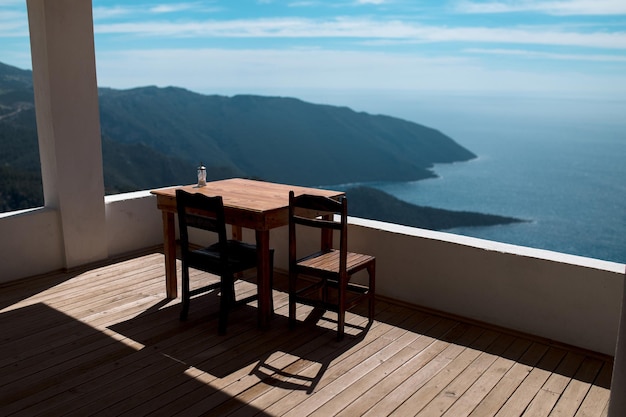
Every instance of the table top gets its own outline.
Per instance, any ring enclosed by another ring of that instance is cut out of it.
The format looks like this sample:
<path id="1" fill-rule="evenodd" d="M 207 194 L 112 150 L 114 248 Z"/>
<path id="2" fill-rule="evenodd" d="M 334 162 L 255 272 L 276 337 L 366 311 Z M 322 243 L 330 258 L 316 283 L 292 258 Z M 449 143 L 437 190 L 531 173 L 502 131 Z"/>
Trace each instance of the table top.
<path id="1" fill-rule="evenodd" d="M 227 220 L 230 224 L 241 223 L 245 227 L 251 227 L 257 229 L 267 229 L 287 224 L 288 218 L 287 209 L 289 205 L 289 191 L 293 190 L 296 195 L 303 194 L 311 194 L 332 197 L 342 196 L 344 192 L 260 181 L 240 178 L 207 182 L 205 186 L 200 187 L 193 185 L 169 187 L 150 191 L 157 196 L 157 204 L 159 209 L 167 211 L 176 211 L 175 193 L 178 188 L 191 193 L 200 193 L 211 196 L 222 196 Z"/>

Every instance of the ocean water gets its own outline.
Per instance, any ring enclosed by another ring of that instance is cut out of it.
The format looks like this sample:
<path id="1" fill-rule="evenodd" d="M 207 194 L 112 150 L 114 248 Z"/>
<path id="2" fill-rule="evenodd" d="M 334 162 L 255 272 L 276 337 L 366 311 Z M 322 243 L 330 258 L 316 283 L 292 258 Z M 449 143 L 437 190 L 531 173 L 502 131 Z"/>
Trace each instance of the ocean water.
<path id="1" fill-rule="evenodd" d="M 450 229 L 453 233 L 622 263 L 626 263 L 626 99 L 519 96 L 431 95 L 391 94 L 385 97 L 364 95 L 350 106 L 356 110 L 393 115 L 439 129 L 479 156 L 469 162 L 435 165 L 434 170 L 438 178 L 412 182 L 369 184 L 410 203 L 454 210 L 464 210 L 517 217 L 528 221 L 520 224 Z"/>

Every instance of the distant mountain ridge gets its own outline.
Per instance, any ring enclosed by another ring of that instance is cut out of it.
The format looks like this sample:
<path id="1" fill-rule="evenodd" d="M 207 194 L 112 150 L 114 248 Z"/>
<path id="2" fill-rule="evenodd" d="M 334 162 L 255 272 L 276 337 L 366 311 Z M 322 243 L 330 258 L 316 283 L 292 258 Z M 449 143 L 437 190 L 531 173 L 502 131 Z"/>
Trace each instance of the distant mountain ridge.
<path id="1" fill-rule="evenodd" d="M 231 97 L 202 95 L 178 88 L 143 87 L 124 91 L 107 89 L 100 89 L 101 123 L 103 134 L 123 143 L 144 143 L 165 154 L 196 162 L 203 161 L 205 165 L 271 181 L 289 182 L 301 185 L 311 185 L 388 180 L 398 181 L 423 179 L 434 176 L 429 169 L 435 163 L 471 160 L 475 155 L 438 131 L 413 123 L 387 116 L 374 116 L 342 107 L 313 104 L 292 98 L 269 97 L 242 95 Z"/>
<path id="2" fill-rule="evenodd" d="M 209 180 L 239 176 L 286 183 L 311 186 L 379 181 L 402 181 L 417 180 L 435 176 L 431 169 L 433 164 L 468 160 L 475 158 L 474 154 L 437 130 L 393 117 L 356 112 L 346 107 L 314 104 L 291 98 L 240 95 L 232 97 L 199 94 L 177 87 L 160 88 L 151 86 L 124 90 L 98 88 L 102 139 L 105 189 L 108 194 L 195 182 L 195 167 L 201 162 L 206 165 Z M 0 63 L 0 212 L 43 205 L 39 170 L 39 162 L 31 71 L 23 70 Z M 379 193 L 369 193 L 370 197 L 381 198 Z"/>

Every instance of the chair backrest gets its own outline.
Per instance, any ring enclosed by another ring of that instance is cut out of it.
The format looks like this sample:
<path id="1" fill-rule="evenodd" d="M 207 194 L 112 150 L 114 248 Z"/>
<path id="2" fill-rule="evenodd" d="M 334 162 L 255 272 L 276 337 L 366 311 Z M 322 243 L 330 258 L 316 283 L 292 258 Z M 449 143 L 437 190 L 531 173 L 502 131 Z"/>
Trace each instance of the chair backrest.
<path id="1" fill-rule="evenodd" d="M 297 255 L 297 239 L 296 226 L 299 225 L 320 229 L 321 233 L 320 237 L 321 241 L 320 251 L 327 252 L 333 249 L 333 233 L 336 229 L 339 233 L 340 269 L 345 272 L 347 248 L 347 198 L 343 195 L 337 200 L 328 197 L 306 194 L 295 196 L 294 192 L 290 190 L 289 199 L 289 240 L 290 262 L 296 259 Z M 335 216 L 339 216 L 339 221 L 335 220 Z"/>
<path id="2" fill-rule="evenodd" d="M 207 231 L 217 234 L 222 259 L 226 259 L 227 243 L 226 225 L 225 220 L 223 201 L 221 196 L 207 196 L 200 193 L 189 193 L 179 188 L 176 192 L 176 200 L 179 223 L 181 248 L 184 257 L 189 250 L 189 228 L 201 229 Z"/>

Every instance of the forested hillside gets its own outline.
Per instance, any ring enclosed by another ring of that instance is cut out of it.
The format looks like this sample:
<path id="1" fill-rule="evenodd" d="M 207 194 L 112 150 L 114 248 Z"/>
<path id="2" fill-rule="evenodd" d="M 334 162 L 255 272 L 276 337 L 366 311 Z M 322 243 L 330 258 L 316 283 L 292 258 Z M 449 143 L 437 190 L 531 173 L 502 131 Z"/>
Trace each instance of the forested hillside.
<path id="1" fill-rule="evenodd" d="M 387 116 L 356 112 L 348 108 L 308 103 L 294 98 L 268 97 L 245 95 L 231 97 L 199 94 L 179 88 L 142 87 L 128 90 L 99 89 L 99 97 L 105 190 L 108 194 L 195 182 L 195 167 L 201 162 L 206 165 L 209 180 L 236 176 L 310 186 L 380 181 L 418 180 L 434 176 L 430 168 L 436 163 L 470 160 L 476 156 L 441 132 L 418 124 Z M 0 212 L 43 205 L 31 72 L 0 64 Z M 382 220 L 383 205 L 357 199 L 350 209 Z M 462 224 L 484 223 L 485 219 L 458 216 Z M 410 208 L 404 207 L 403 217 L 417 217 L 416 213 L 408 215 Z M 378 193 L 369 192 L 369 198 L 385 199 Z M 364 195 L 361 189 L 354 196 Z"/>
<path id="2" fill-rule="evenodd" d="M 250 96 L 207 96 L 176 88 L 145 87 L 124 91 L 105 89 L 100 90 L 101 123 L 104 134 L 120 142 L 129 143 L 145 143 L 160 152 L 197 163 L 199 158 L 209 167 L 237 171 L 244 175 L 273 181 L 288 182 L 304 185 L 332 184 L 382 180 L 415 180 L 433 176 L 429 169 L 433 163 L 459 161 L 474 158 L 473 154 L 440 132 L 417 124 L 386 116 L 377 116 L 356 112 L 344 107 L 311 104 L 294 98 Z"/>

